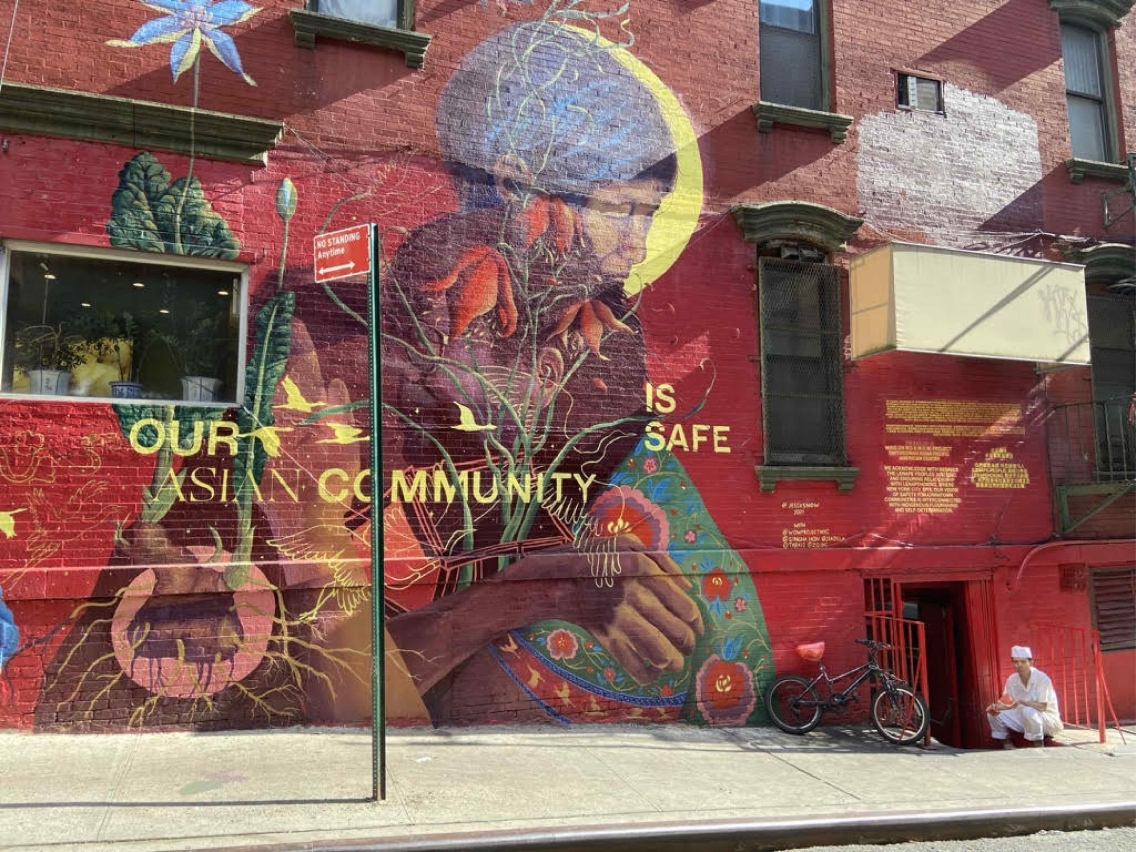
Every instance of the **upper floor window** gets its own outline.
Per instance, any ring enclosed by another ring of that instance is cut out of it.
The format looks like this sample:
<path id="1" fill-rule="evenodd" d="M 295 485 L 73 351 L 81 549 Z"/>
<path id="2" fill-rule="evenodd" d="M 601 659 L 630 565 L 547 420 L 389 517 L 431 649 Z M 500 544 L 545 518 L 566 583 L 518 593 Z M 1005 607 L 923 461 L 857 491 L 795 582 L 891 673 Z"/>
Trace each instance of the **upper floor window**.
<path id="1" fill-rule="evenodd" d="M 427 33 L 415 32 L 415 0 L 305 0 L 303 9 L 289 9 L 289 17 L 295 32 L 295 42 L 298 46 L 315 49 L 317 38 L 366 44 L 397 51 L 403 53 L 408 67 L 423 68 L 431 36 Z"/>
<path id="2" fill-rule="evenodd" d="M 105 399 L 141 399 L 189 402 L 233 402 L 239 398 L 243 352 L 245 267 L 232 262 L 170 257 L 157 254 L 69 247 L 11 241 L 0 254 L 0 392 Z"/>
<path id="3" fill-rule="evenodd" d="M 824 256 L 818 252 L 811 258 L 807 249 L 796 252 L 801 259 L 762 257 L 759 262 L 759 281 L 762 387 L 767 465 L 844 465 L 845 458 L 843 403 L 843 361 L 840 276 L 838 268 L 823 262 Z"/>
<path id="4" fill-rule="evenodd" d="M 757 472 L 763 491 L 772 491 L 781 480 L 834 480 L 841 491 L 852 490 L 859 469 L 848 464 L 845 443 L 843 385 L 844 359 L 841 272 L 830 260 L 834 253 L 843 252 L 863 221 L 822 205 L 797 200 L 735 205 L 731 211 L 747 241 L 757 245 L 762 408 L 765 457 Z"/>
<path id="5" fill-rule="evenodd" d="M 760 91 L 762 101 L 817 110 L 828 110 L 828 102 L 823 57 L 823 24 L 822 13 L 816 0 L 760 0 Z"/>
<path id="6" fill-rule="evenodd" d="M 1061 23 L 1062 48 L 1065 72 L 1065 84 L 1072 152 L 1076 158 L 1107 162 L 1115 159 L 1108 83 L 1109 79 L 1108 44 L 1102 32 L 1072 23 Z"/>
<path id="7" fill-rule="evenodd" d="M 921 111 L 944 113 L 941 81 L 900 72 L 897 76 L 897 104 L 900 108 Z"/>
<path id="8" fill-rule="evenodd" d="M 399 27 L 400 0 L 310 0 L 310 10 L 318 13 L 361 23 L 395 28 Z"/>

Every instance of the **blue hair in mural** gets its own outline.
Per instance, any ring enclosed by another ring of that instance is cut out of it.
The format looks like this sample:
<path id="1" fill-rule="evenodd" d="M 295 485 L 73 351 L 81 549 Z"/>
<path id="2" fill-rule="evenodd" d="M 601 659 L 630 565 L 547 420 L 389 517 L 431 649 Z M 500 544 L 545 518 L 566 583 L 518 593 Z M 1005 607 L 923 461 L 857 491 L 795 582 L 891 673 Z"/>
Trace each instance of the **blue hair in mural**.
<path id="1" fill-rule="evenodd" d="M 675 146 L 656 99 L 630 69 L 617 60 L 610 46 L 595 36 L 545 20 L 513 25 L 472 49 L 444 89 L 437 110 L 437 131 L 444 157 L 466 182 L 483 186 L 511 178 L 545 193 L 586 196 L 599 185 L 630 180 L 669 161 Z M 469 207 L 493 203 L 495 193 L 465 199 Z"/>

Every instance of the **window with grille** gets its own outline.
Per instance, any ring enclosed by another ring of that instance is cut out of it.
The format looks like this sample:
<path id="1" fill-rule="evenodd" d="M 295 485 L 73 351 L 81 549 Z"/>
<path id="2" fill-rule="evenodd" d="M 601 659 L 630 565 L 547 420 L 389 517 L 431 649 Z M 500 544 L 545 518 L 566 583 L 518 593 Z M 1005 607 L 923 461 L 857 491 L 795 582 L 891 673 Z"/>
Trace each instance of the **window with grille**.
<path id="1" fill-rule="evenodd" d="M 400 27 L 400 0 L 309 0 L 309 7 L 311 11 L 360 23 L 396 28 Z M 401 28 L 410 29 L 409 24 Z"/>
<path id="2" fill-rule="evenodd" d="M 844 448 L 841 298 L 839 271 L 836 266 L 775 258 L 761 258 L 759 266 L 759 297 L 765 464 L 840 465 L 845 463 Z"/>
<path id="3" fill-rule="evenodd" d="M 897 103 L 902 108 L 943 113 L 942 83 L 938 80 L 903 73 L 898 74 Z"/>
<path id="4" fill-rule="evenodd" d="M 1109 101 L 1107 95 L 1106 53 L 1107 49 L 1103 34 L 1085 27 L 1066 23 L 1061 26 L 1062 49 L 1065 71 L 1065 83 L 1072 152 L 1075 157 L 1099 161 L 1109 161 L 1113 159 L 1109 118 Z"/>
<path id="5" fill-rule="evenodd" d="M 821 110 L 827 109 L 822 68 L 821 13 L 815 0 L 761 0 L 759 12 L 760 22 L 760 84 L 761 100 L 772 103 Z"/>
<path id="6" fill-rule="evenodd" d="M 1102 652 L 1136 648 L 1136 567 L 1127 567 L 1100 569 L 1092 571 L 1092 599 L 1094 627 L 1099 632 Z"/>

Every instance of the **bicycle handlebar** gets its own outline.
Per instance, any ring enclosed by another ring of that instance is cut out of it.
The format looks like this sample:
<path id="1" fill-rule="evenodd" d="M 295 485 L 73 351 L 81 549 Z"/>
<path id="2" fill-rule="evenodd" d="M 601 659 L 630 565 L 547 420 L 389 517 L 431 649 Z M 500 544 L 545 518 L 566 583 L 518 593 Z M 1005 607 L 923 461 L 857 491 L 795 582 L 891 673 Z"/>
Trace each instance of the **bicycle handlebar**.
<path id="1" fill-rule="evenodd" d="M 870 639 L 856 639 L 855 642 L 868 647 L 871 651 L 884 650 L 888 650 L 893 648 L 893 646 L 887 643 L 878 642 Z"/>

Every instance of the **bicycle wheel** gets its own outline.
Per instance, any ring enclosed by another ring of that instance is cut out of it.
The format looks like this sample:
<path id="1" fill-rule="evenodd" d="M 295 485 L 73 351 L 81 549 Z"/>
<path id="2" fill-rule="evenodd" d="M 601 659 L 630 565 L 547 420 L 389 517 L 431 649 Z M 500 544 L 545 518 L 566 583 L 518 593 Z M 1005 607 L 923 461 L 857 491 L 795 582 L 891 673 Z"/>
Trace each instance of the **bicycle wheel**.
<path id="1" fill-rule="evenodd" d="M 882 687 L 873 700 L 871 706 L 871 718 L 878 732 L 888 741 L 900 745 L 910 744 L 919 740 L 924 734 L 929 723 L 929 717 L 924 701 L 907 686 L 896 684 L 890 690 Z"/>
<path id="2" fill-rule="evenodd" d="M 822 713 L 819 695 L 807 679 L 797 676 L 784 676 L 777 679 L 769 689 L 766 695 L 766 706 L 770 717 L 776 726 L 787 733 L 804 734 L 815 728 L 819 723 Z"/>

